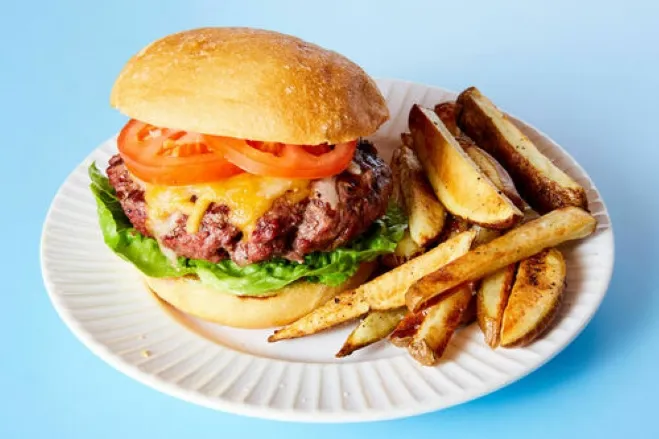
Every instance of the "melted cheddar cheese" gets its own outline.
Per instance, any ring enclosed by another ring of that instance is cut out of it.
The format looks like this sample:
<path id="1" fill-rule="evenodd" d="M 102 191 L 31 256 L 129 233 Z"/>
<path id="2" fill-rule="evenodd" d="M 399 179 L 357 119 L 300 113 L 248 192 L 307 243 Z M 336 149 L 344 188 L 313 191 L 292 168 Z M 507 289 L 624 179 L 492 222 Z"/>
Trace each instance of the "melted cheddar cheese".
<path id="1" fill-rule="evenodd" d="M 171 218 L 179 212 L 187 216 L 186 231 L 192 234 L 198 231 L 204 214 L 212 202 L 229 207 L 229 221 L 247 236 L 253 231 L 257 220 L 271 208 L 274 200 L 284 195 L 293 203 L 300 201 L 309 195 L 310 180 L 288 179 L 258 176 L 245 173 L 215 183 L 184 186 L 165 186 L 144 184 L 149 226 L 157 236 L 166 233 L 162 226 L 166 224 L 173 225 Z"/>

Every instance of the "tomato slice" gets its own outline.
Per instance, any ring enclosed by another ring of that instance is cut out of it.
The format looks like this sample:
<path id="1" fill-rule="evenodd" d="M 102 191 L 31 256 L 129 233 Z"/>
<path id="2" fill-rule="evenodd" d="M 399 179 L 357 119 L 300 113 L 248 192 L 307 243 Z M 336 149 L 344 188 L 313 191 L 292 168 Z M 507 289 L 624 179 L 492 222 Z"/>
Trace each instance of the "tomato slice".
<path id="1" fill-rule="evenodd" d="M 247 172 L 259 175 L 284 178 L 317 179 L 337 175 L 347 168 L 352 160 L 355 152 L 357 140 L 334 145 L 294 145 L 270 142 L 258 142 L 218 136 L 204 136 L 211 147 L 221 151 L 225 158 Z"/>
<path id="2" fill-rule="evenodd" d="M 202 135 L 174 129 L 160 128 L 133 119 L 128 122 L 119 134 L 117 142 L 119 151 L 129 171 L 143 181 L 155 184 L 170 185 L 186 185 L 221 180 L 244 172 L 243 170 L 225 159 L 221 151 L 211 146 Z"/>

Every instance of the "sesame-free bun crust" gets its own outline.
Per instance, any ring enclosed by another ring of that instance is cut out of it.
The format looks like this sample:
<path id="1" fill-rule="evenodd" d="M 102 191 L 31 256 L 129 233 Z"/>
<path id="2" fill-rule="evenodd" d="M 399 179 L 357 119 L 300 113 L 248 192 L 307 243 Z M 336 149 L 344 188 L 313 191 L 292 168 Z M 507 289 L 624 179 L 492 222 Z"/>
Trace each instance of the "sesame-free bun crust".
<path id="1" fill-rule="evenodd" d="M 231 327 L 251 329 L 268 328 L 285 325 L 294 321 L 313 310 L 343 291 L 357 287 L 366 281 L 374 267 L 374 263 L 363 263 L 353 277 L 340 286 L 332 287 L 318 283 L 296 282 L 282 289 L 277 295 L 260 298 L 234 295 L 215 290 L 202 285 L 199 281 L 189 278 L 156 278 L 144 277 L 149 289 L 161 299 L 180 311 L 208 321 Z"/>
<path id="2" fill-rule="evenodd" d="M 297 144 L 341 143 L 374 133 L 389 117 L 386 102 L 372 79 L 357 65 L 341 55 L 294 37 L 271 31 L 246 28 L 219 27 L 195 29 L 170 35 L 151 43 L 128 61 L 115 83 L 111 93 L 111 105 L 129 117 L 158 126 L 236 138 Z"/>

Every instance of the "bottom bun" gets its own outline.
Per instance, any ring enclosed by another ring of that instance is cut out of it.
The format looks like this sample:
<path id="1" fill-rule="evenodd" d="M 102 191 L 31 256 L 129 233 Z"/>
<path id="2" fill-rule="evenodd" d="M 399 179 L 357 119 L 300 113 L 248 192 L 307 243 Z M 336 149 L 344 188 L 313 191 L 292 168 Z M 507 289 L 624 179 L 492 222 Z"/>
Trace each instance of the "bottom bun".
<path id="1" fill-rule="evenodd" d="M 335 287 L 331 287 L 323 284 L 300 281 L 283 288 L 277 295 L 265 297 L 238 296 L 222 292 L 205 286 L 197 280 L 190 278 L 157 278 L 145 277 L 147 285 L 152 292 L 178 310 L 202 319 L 230 327 L 253 329 L 271 328 L 288 324 L 310 312 L 343 291 L 357 287 L 366 281 L 374 269 L 375 263 L 363 263 L 355 274 L 342 285 Z"/>

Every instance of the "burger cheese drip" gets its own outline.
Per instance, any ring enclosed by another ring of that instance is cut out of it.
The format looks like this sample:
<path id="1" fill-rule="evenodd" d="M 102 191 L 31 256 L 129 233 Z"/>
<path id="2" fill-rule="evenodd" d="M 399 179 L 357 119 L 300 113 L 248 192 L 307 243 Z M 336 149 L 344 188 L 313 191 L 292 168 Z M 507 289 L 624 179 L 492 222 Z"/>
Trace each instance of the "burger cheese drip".
<path id="1" fill-rule="evenodd" d="M 245 237 L 249 236 L 255 227 L 257 220 L 269 210 L 277 198 L 286 195 L 291 203 L 297 203 L 309 196 L 311 180 L 289 179 L 259 176 L 245 173 L 214 183 L 183 186 L 167 186 L 144 183 L 146 204 L 148 209 L 149 227 L 157 235 L 162 234 L 164 224 L 171 224 L 170 218 L 178 213 L 187 215 L 186 230 L 189 234 L 197 233 L 206 210 L 212 203 L 228 206 L 230 222 L 242 231 Z"/>

